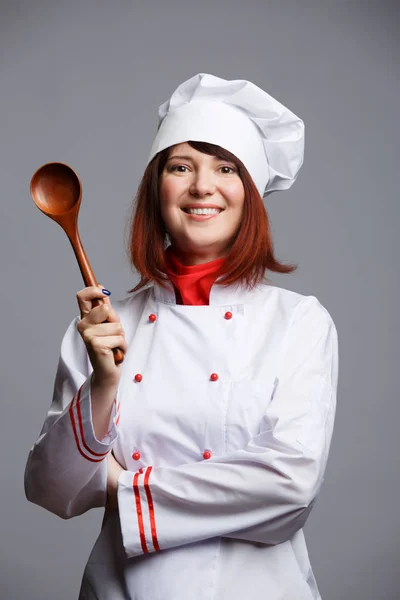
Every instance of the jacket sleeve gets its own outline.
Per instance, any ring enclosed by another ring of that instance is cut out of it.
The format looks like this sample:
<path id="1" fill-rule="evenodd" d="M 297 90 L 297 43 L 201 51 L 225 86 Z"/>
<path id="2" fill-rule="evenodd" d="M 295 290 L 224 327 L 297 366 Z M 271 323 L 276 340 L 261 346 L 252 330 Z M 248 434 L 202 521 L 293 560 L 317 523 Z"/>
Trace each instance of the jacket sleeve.
<path id="1" fill-rule="evenodd" d="M 290 539 L 305 523 L 323 482 L 334 423 L 338 374 L 338 345 L 336 328 L 328 312 L 314 296 L 307 296 L 297 306 L 280 348 L 278 359 L 277 376 L 278 382 L 272 399 L 263 417 L 259 434 L 252 438 L 244 448 L 194 464 L 185 464 L 175 468 L 149 466 L 136 472 L 122 471 L 118 481 L 118 502 L 124 548 L 127 556 L 131 557 L 218 536 L 240 539 L 274 545 Z"/>
<path id="2" fill-rule="evenodd" d="M 79 317 L 75 317 L 63 337 L 55 379 L 52 402 L 39 437 L 31 449 L 27 461 L 24 480 L 26 498 L 65 519 L 84 513 L 91 508 L 105 506 L 107 495 L 107 457 L 117 436 L 118 412 L 119 407 L 118 390 L 114 402 L 108 432 L 102 440 L 96 439 L 92 423 L 90 384 L 93 371 L 84 343 L 77 329 Z"/>

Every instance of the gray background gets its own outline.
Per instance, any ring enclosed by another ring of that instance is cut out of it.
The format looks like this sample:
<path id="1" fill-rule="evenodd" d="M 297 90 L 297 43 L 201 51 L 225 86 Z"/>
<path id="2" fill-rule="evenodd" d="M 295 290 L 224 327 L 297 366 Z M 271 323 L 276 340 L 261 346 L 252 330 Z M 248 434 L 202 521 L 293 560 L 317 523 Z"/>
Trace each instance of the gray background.
<path id="1" fill-rule="evenodd" d="M 399 74 L 398 7 L 395 2 L 243 1 L 92 2 L 75 0 L 23 2 L 2 2 L 0 17 L 1 104 L 0 115 L 1 228 L 0 243 L 2 310 L 1 391 L 1 599 L 69 600 L 77 597 L 82 571 L 101 525 L 101 509 L 66 522 L 25 500 L 22 476 L 29 450 L 38 435 L 50 404 L 61 339 L 69 323 L 78 313 L 75 293 L 84 286 L 70 244 L 62 230 L 35 207 L 28 191 L 33 172 L 45 162 L 62 161 L 76 169 L 85 187 L 79 222 L 81 237 L 98 281 L 113 291 L 112 299 L 123 298 L 137 280 L 125 257 L 126 221 L 156 130 L 158 105 L 165 101 L 179 83 L 201 71 L 229 79 L 250 79 L 304 119 L 306 126 L 306 156 L 299 178 L 291 191 L 269 195 L 268 206 L 278 258 L 301 264 L 296 274 L 272 277 L 277 285 L 318 297 L 332 315 L 338 329 L 340 364 L 337 420 L 324 486 L 305 529 L 311 561 L 324 600 L 398 599 L 399 476 L 398 461 L 398 262 L 398 204 Z"/>

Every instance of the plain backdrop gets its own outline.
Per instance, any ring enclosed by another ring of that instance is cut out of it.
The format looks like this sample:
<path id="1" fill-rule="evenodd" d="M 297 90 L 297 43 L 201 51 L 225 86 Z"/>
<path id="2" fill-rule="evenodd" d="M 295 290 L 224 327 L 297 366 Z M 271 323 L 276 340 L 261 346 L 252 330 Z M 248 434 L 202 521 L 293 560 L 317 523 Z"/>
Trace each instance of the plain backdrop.
<path id="1" fill-rule="evenodd" d="M 272 275 L 275 285 L 317 297 L 333 317 L 339 336 L 339 381 L 337 418 L 324 485 L 304 530 L 312 564 L 323 600 L 394 600 L 399 598 L 399 461 L 398 457 L 399 399 L 399 245 L 398 150 L 399 132 L 399 4 L 387 1 L 344 1 L 188 0 L 95 2 L 82 0 L 49 1 L 1 1 L 0 15 L 1 335 L 1 500 L 0 523 L 1 565 L 0 598 L 7 600 L 69 600 L 77 598 L 82 572 L 101 525 L 102 510 L 98 509 L 66 522 L 26 500 L 22 483 L 28 451 L 38 436 L 49 407 L 62 336 L 77 311 L 76 292 L 84 287 L 70 243 L 59 226 L 36 209 L 29 192 L 30 177 L 44 162 L 68 162 L 80 176 L 84 189 L 79 221 L 80 235 L 98 281 L 112 291 L 111 300 L 124 298 L 138 280 L 126 254 L 127 220 L 156 130 L 158 108 L 181 82 L 203 71 L 227 79 L 247 79 L 267 91 L 304 120 L 306 128 L 305 163 L 293 188 L 268 196 L 268 207 L 278 259 L 300 264 L 294 275 Z"/>

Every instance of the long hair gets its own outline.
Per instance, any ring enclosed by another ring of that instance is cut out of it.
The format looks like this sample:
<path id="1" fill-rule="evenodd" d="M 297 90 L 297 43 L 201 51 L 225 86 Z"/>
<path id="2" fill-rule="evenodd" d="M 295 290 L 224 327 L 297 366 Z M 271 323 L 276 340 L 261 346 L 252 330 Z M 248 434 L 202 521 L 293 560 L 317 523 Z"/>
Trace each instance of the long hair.
<path id="1" fill-rule="evenodd" d="M 231 243 L 229 252 L 217 276 L 223 276 L 214 285 L 228 285 L 243 281 L 250 290 L 262 280 L 268 281 L 266 272 L 290 273 L 298 268 L 298 264 L 285 264 L 277 260 L 274 254 L 273 245 L 268 215 L 260 195 L 249 173 L 243 163 L 233 154 L 217 145 L 190 140 L 188 144 L 197 151 L 225 160 L 234 162 L 243 183 L 245 195 L 242 221 Z M 134 293 L 152 280 L 158 283 L 165 288 L 167 279 L 164 254 L 167 240 L 166 228 L 161 216 L 159 192 L 159 180 L 173 146 L 170 146 L 157 154 L 147 166 L 138 188 L 128 223 L 129 235 L 127 251 L 130 263 L 141 276 L 139 283 L 127 293 Z"/>

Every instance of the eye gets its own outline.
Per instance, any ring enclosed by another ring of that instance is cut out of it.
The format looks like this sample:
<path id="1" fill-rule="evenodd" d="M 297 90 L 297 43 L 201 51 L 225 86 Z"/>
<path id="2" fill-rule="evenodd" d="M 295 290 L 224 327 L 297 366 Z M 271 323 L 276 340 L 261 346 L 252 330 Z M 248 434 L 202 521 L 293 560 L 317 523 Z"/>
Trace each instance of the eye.
<path id="1" fill-rule="evenodd" d="M 229 166 L 223 166 L 219 168 L 222 169 L 227 169 L 231 172 L 229 173 L 225 172 L 224 174 L 229 174 L 238 172 L 237 171 L 237 170 Z"/>
<path id="2" fill-rule="evenodd" d="M 183 171 L 178 171 L 178 169 L 187 169 L 187 167 L 183 165 L 175 165 L 169 168 L 170 173 L 171 172 L 177 171 L 178 172 L 185 172 Z"/>
<path id="3" fill-rule="evenodd" d="M 174 165 L 168 168 L 169 172 L 176 172 L 183 173 L 189 168 L 184 165 Z M 219 167 L 219 170 L 224 169 L 228 170 L 223 173 L 223 174 L 227 174 L 227 175 L 235 173 L 237 173 L 237 169 L 234 168 L 226 165 L 224 166 Z"/>

